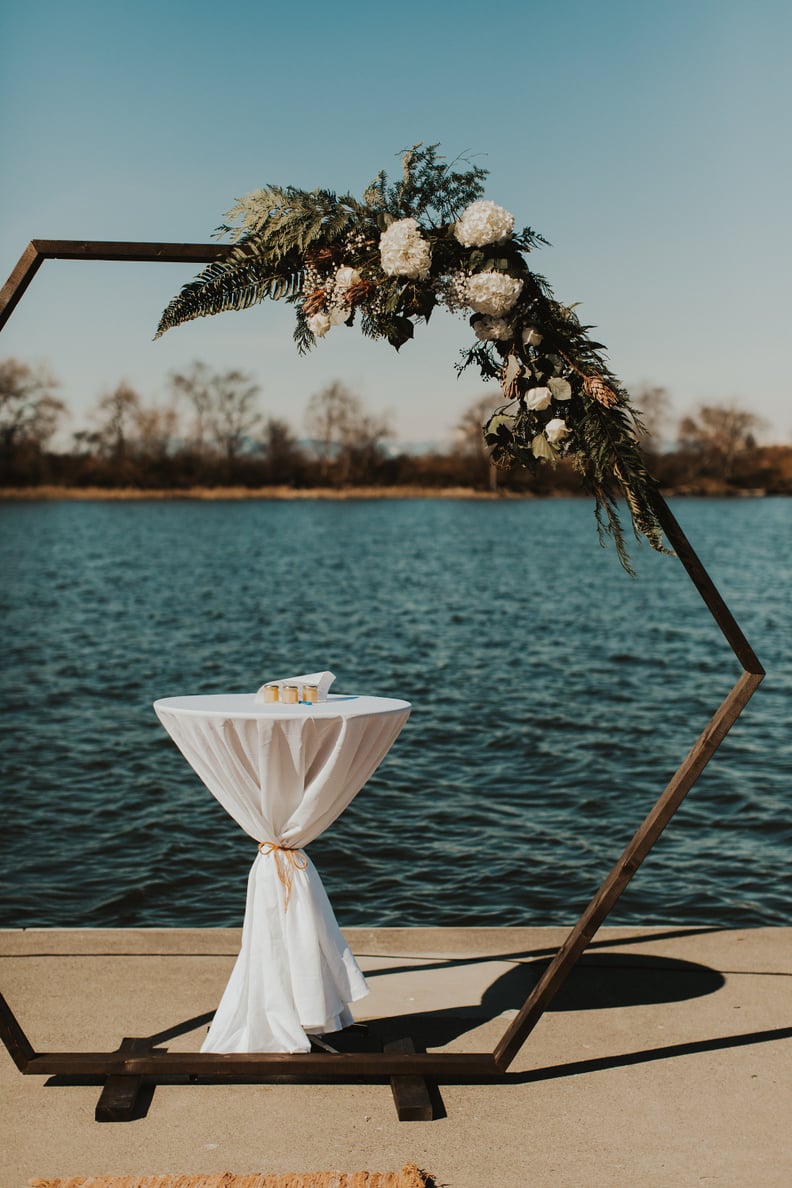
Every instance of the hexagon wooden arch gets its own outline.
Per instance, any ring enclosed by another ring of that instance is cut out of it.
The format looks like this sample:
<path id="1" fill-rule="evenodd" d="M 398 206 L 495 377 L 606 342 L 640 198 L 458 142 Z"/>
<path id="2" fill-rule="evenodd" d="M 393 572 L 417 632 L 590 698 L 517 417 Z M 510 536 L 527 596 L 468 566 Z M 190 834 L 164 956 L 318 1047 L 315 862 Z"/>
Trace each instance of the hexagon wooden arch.
<path id="1" fill-rule="evenodd" d="M 502 1077 L 596 933 L 643 862 L 765 675 L 758 659 L 660 493 L 655 494 L 654 507 L 667 538 L 743 670 L 733 688 L 711 718 L 557 952 L 492 1053 L 418 1053 L 409 1037 L 386 1046 L 385 1052 L 246 1053 L 242 1054 L 173 1053 L 152 1047 L 154 1039 L 125 1039 L 116 1052 L 36 1052 L 5 999 L 0 994 L 0 1037 L 23 1074 L 96 1078 L 104 1087 L 96 1109 L 96 1120 L 123 1121 L 133 1116 L 137 1095 L 144 1081 L 155 1084 L 194 1078 L 203 1081 L 258 1081 L 281 1075 L 311 1081 L 390 1079 L 400 1120 L 429 1120 L 434 1113 L 425 1078 L 452 1080 Z M 45 259 L 192 263 L 205 264 L 221 258 L 231 250 L 228 245 L 32 240 L 0 293 L 0 330 L 5 323 Z"/>

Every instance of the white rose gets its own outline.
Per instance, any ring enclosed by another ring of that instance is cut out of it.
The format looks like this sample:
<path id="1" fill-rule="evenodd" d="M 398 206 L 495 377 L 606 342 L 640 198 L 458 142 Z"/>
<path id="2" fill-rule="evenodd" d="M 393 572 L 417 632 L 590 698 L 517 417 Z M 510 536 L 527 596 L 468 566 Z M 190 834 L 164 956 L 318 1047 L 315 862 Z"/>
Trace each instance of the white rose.
<path id="1" fill-rule="evenodd" d="M 468 279 L 465 289 L 468 304 L 474 311 L 496 317 L 500 317 L 511 309 L 517 300 L 523 287 L 523 281 L 498 272 L 483 272 L 472 276 Z"/>
<path id="2" fill-rule="evenodd" d="M 525 396 L 525 401 L 528 408 L 537 411 L 543 410 L 547 408 L 551 401 L 551 393 L 548 387 L 535 387 L 528 390 Z"/>
<path id="3" fill-rule="evenodd" d="M 337 291 L 344 292 L 354 285 L 360 282 L 361 278 L 360 273 L 354 268 L 350 266 L 343 266 L 338 268 L 335 277 L 335 286 Z"/>
<path id="4" fill-rule="evenodd" d="M 489 200 L 479 200 L 469 205 L 455 225 L 454 234 L 459 243 L 466 247 L 481 246 L 502 241 L 511 236 L 514 226 L 514 217 L 502 207 Z"/>
<path id="5" fill-rule="evenodd" d="M 569 433 L 566 423 L 562 418 L 554 418 L 549 421 L 545 427 L 545 433 L 547 438 L 551 443 L 556 444 L 563 440 Z"/>
<path id="6" fill-rule="evenodd" d="M 506 319 L 483 316 L 473 322 L 473 328 L 477 338 L 482 341 L 493 341 L 509 339 L 512 334 L 511 327 Z"/>
<path id="7" fill-rule="evenodd" d="M 538 329 L 534 326 L 526 326 L 522 332 L 522 341 L 524 345 L 537 346 L 542 342 L 544 337 Z"/>
<path id="8" fill-rule="evenodd" d="M 380 254 L 383 271 L 388 275 L 405 276 L 412 279 L 424 279 L 428 276 L 431 265 L 431 246 L 422 236 L 416 220 L 411 218 L 394 221 L 380 237 Z"/>
<path id="9" fill-rule="evenodd" d="M 567 380 L 559 377 L 553 377 L 547 382 L 553 397 L 556 401 L 564 402 L 569 400 L 572 395 L 572 390 L 571 386 Z"/>
<path id="10" fill-rule="evenodd" d="M 331 321 L 329 316 L 323 312 L 319 312 L 308 318 L 307 323 L 312 334 L 316 337 L 322 337 L 327 333 L 331 326 Z"/>
<path id="11" fill-rule="evenodd" d="M 330 308 L 328 316 L 330 326 L 335 326 L 340 325 L 347 321 L 350 316 L 350 311 L 348 307 L 334 306 Z"/>

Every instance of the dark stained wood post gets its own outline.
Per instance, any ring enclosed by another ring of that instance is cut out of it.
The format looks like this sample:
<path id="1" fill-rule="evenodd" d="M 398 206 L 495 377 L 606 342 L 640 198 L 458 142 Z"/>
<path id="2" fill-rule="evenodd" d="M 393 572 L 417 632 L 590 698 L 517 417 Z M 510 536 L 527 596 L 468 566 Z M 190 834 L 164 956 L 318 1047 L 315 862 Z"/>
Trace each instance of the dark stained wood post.
<path id="1" fill-rule="evenodd" d="M 639 828 L 618 862 L 607 876 L 495 1049 L 494 1055 L 498 1069 L 507 1069 L 542 1015 L 558 992 L 581 955 L 662 833 L 763 678 L 764 670 L 660 493 L 655 497 L 655 508 L 667 539 L 684 566 L 722 633 L 745 670 L 706 727 Z"/>
<path id="2" fill-rule="evenodd" d="M 20 1072 L 26 1073 L 30 1062 L 36 1053 L 16 1017 L 0 992 L 0 1037 Z"/>

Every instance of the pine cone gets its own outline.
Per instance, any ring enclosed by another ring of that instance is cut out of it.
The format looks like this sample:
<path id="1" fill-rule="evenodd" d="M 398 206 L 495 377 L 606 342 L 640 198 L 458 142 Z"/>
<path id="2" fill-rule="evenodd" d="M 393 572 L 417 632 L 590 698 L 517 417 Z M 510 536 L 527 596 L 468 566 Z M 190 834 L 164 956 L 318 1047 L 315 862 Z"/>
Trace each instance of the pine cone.
<path id="1" fill-rule="evenodd" d="M 618 396 L 613 391 L 598 375 L 584 377 L 583 387 L 587 396 L 608 408 L 612 407 L 618 403 Z"/>
<path id="2" fill-rule="evenodd" d="M 303 308 L 306 317 L 310 317 L 324 309 L 326 301 L 326 292 L 324 288 L 320 288 L 313 291 L 304 299 Z"/>

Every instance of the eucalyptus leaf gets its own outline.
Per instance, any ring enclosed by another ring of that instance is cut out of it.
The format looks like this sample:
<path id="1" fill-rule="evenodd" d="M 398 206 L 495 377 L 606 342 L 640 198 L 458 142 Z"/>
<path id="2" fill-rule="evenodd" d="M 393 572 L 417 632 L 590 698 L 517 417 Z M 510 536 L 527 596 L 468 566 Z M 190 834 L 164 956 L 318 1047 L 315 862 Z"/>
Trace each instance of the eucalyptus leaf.
<path id="1" fill-rule="evenodd" d="M 484 426 L 484 433 L 488 446 L 496 443 L 507 444 L 514 439 L 512 429 L 515 420 L 514 416 L 507 414 L 494 414 Z"/>
<path id="2" fill-rule="evenodd" d="M 572 394 L 572 388 L 568 381 L 564 378 L 552 377 L 547 382 L 547 386 L 555 399 L 562 402 L 570 399 Z"/>
<path id="3" fill-rule="evenodd" d="M 534 457 L 541 460 L 548 461 L 555 461 L 556 453 L 543 432 L 536 435 L 531 442 L 531 450 Z"/>

